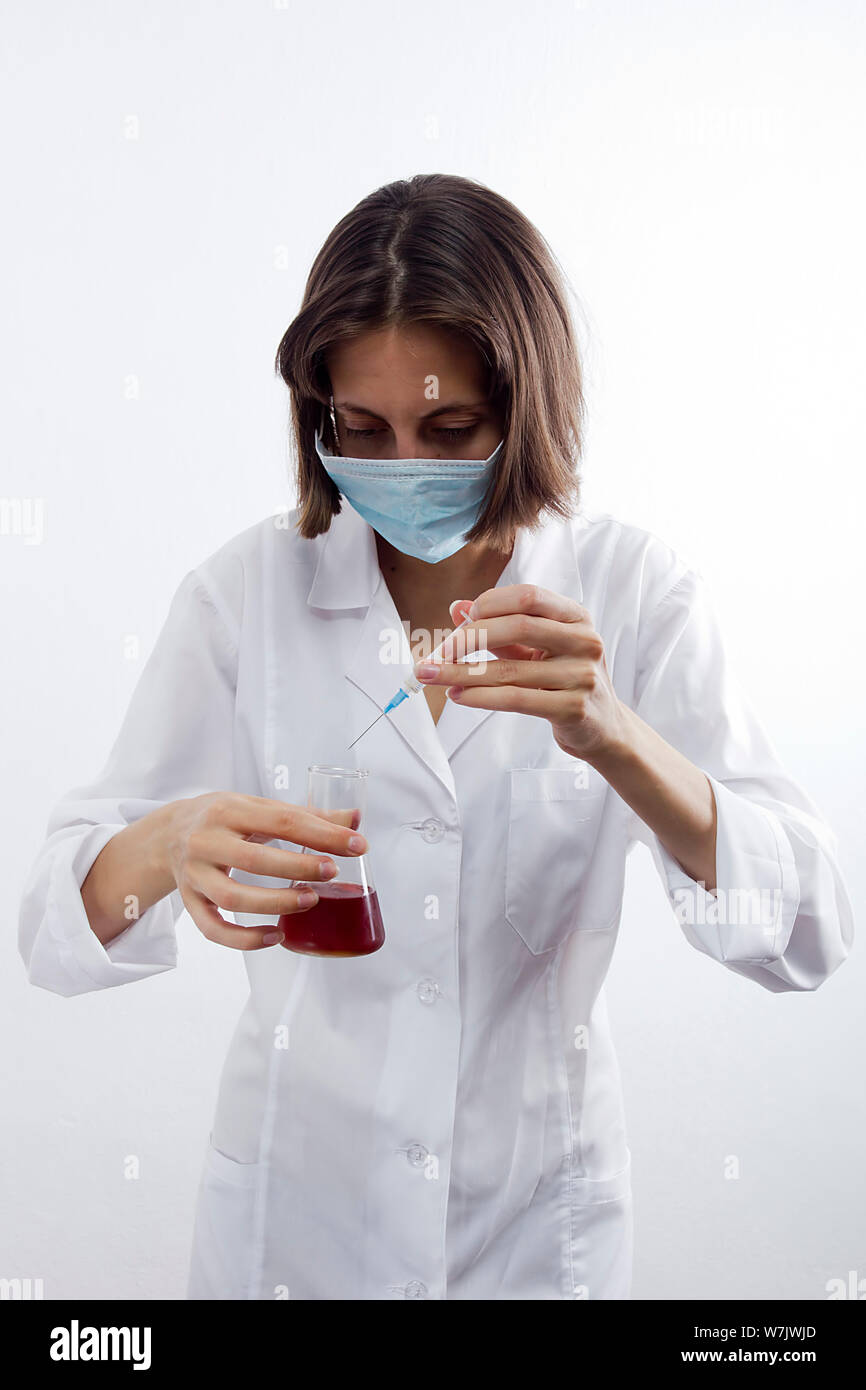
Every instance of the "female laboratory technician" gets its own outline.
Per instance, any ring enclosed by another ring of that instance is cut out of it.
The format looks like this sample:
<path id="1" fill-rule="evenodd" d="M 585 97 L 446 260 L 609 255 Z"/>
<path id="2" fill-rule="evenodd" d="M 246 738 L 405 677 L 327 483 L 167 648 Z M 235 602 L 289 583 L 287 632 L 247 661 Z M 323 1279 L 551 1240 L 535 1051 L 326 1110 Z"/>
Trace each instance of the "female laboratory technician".
<path id="1" fill-rule="evenodd" d="M 701 576 L 652 533 L 579 509 L 582 377 L 562 274 L 543 237 L 510 202 L 470 179 L 427 174 L 378 189 L 341 220 L 314 261 L 300 311 L 280 343 L 277 368 L 290 389 L 299 506 L 248 528 L 190 571 L 180 585 L 102 774 L 57 804 L 23 898 L 19 941 L 32 983 L 65 995 L 135 982 L 177 965 L 176 922 L 183 908 L 212 943 L 242 949 L 251 988 L 225 1062 L 199 1190 L 188 1296 L 208 1299 L 626 1299 L 632 1256 L 630 1157 L 603 985 L 618 933 L 627 853 L 638 839 L 647 844 L 687 942 L 768 991 L 814 990 L 848 955 L 853 923 L 832 832 L 780 763 L 733 677 Z M 308 956 L 272 943 L 277 917 L 307 910 L 286 880 L 326 877 L 315 865 L 360 851 L 370 859 L 385 927 L 385 945 L 363 958 Z M 304 811 L 308 764 L 369 768 L 364 824 Z M 469 613 L 436 675 L 386 716 L 376 719 L 424 654 Z"/>

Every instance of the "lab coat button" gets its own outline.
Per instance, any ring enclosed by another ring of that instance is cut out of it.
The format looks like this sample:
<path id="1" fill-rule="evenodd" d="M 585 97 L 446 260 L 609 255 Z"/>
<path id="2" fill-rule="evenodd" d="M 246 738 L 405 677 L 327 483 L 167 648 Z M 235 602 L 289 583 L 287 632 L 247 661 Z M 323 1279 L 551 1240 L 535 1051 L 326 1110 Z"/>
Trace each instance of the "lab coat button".
<path id="1" fill-rule="evenodd" d="M 426 1147 L 417 1143 L 413 1143 L 407 1150 L 407 1159 L 413 1166 L 420 1167 L 424 1166 L 428 1155 L 428 1151 Z"/>
<path id="2" fill-rule="evenodd" d="M 441 841 L 445 833 L 445 826 L 442 821 L 434 817 L 430 817 L 420 824 L 420 828 L 423 839 L 429 843 L 435 843 Z"/>
<path id="3" fill-rule="evenodd" d="M 408 1283 L 405 1288 L 405 1298 L 425 1298 L 428 1292 L 427 1287 L 422 1281 L 414 1280 Z"/>
<path id="4" fill-rule="evenodd" d="M 434 979 L 425 978 L 418 982 L 416 989 L 417 994 L 422 1003 L 429 1004 L 434 1003 L 440 992 L 438 985 Z"/>

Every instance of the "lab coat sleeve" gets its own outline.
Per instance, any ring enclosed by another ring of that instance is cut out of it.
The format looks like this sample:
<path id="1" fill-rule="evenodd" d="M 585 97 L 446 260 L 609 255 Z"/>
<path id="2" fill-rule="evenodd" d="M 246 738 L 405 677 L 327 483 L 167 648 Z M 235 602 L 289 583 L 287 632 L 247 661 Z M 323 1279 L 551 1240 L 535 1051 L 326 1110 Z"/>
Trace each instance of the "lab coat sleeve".
<path id="1" fill-rule="evenodd" d="M 19 948 L 32 984 L 66 996 L 127 983 L 171 969 L 177 963 L 176 924 L 184 906 L 177 890 L 150 907 L 104 947 L 90 927 L 80 893 L 81 885 L 100 851 L 114 834 L 170 800 L 231 788 L 233 772 L 233 729 L 236 677 L 236 648 L 230 615 L 195 569 L 184 578 L 172 600 L 167 618 L 141 674 L 106 765 L 94 782 L 69 790 L 50 812 L 45 840 L 32 867 L 22 896 L 19 919 Z"/>
<path id="2" fill-rule="evenodd" d="M 712 895 L 686 873 L 644 821 L 630 811 L 630 839 L 646 842 L 683 932 L 693 947 L 773 992 L 816 989 L 848 956 L 853 936 L 852 906 L 838 865 L 836 837 L 798 783 L 786 773 L 729 665 L 708 587 L 698 572 L 680 565 L 681 572 L 641 626 L 634 709 L 639 716 L 708 776 L 717 807 L 716 892 Z"/>

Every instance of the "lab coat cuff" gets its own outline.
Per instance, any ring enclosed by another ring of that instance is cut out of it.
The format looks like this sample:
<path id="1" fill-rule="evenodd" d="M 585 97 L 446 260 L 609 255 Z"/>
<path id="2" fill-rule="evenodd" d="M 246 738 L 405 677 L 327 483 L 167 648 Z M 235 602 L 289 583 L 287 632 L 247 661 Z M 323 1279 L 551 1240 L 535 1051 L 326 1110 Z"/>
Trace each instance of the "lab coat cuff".
<path id="1" fill-rule="evenodd" d="M 67 841 L 59 845 L 54 856 L 47 895 L 44 925 L 50 939 L 44 943 L 46 973 L 56 978 L 58 962 L 64 975 L 64 994 L 75 994 L 119 985 L 173 968 L 177 964 L 176 921 L 184 907 L 178 893 L 172 893 L 147 909 L 130 926 L 104 946 L 93 932 L 79 891 L 95 859 L 113 835 L 126 828 L 125 824 L 96 826 L 82 836 L 70 835 Z M 38 941 L 30 965 L 30 980 L 41 983 Z"/>
<path id="2" fill-rule="evenodd" d="M 792 847 L 777 815 L 707 774 L 717 807 L 716 888 L 712 894 L 685 872 L 656 837 L 654 846 L 669 898 L 685 935 L 696 948 L 723 963 L 770 963 L 782 957 L 790 940 L 800 901 L 799 881 Z"/>

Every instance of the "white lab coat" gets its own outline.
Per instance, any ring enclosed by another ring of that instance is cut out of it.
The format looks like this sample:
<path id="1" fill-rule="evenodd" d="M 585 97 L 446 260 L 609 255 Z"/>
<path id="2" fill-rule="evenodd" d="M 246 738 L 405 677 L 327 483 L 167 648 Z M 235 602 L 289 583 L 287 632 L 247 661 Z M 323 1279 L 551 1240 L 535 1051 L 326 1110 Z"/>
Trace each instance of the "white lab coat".
<path id="1" fill-rule="evenodd" d="M 309 763 L 362 765 L 371 770 L 365 830 L 387 935 L 383 948 L 367 958 L 320 959 L 274 948 L 237 955 L 251 989 L 227 1055 L 199 1189 L 188 1296 L 227 1299 L 616 1299 L 629 1297 L 632 1245 L 630 1154 L 603 984 L 618 932 L 627 851 L 639 839 L 647 844 L 691 946 L 771 991 L 813 990 L 845 960 L 853 936 L 851 905 L 837 865 L 835 837 L 800 787 L 786 774 L 730 674 L 703 580 L 654 535 L 606 516 L 547 521 L 536 534 L 522 529 L 500 585 L 531 581 L 581 601 L 592 615 L 618 695 L 709 776 L 718 808 L 718 889 L 763 893 L 776 910 L 770 923 L 718 925 L 711 903 L 601 776 L 560 750 L 545 719 L 447 704 L 436 726 L 423 695 L 412 697 L 346 752 L 399 686 L 411 660 L 399 616 L 378 566 L 373 532 L 346 501 L 327 534 L 305 541 L 293 530 L 294 512 L 254 524 L 189 573 L 180 585 L 106 765 L 96 782 L 72 791 L 55 807 L 21 904 L 20 945 L 32 983 L 64 995 L 125 984 L 176 966 L 179 895 L 172 892 L 104 948 L 89 927 L 78 889 L 96 855 L 115 832 L 166 801 L 224 788 L 303 804 Z M 386 659 L 396 630 L 405 665 Z M 682 889 L 691 890 L 693 923 L 685 920 Z M 242 882 L 277 883 L 240 872 Z"/>

